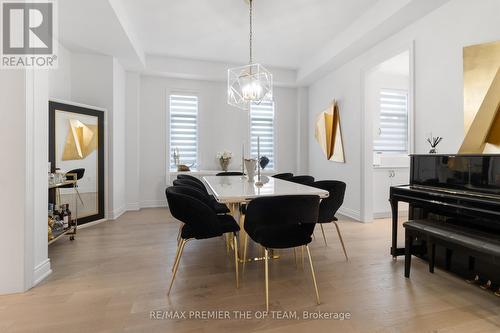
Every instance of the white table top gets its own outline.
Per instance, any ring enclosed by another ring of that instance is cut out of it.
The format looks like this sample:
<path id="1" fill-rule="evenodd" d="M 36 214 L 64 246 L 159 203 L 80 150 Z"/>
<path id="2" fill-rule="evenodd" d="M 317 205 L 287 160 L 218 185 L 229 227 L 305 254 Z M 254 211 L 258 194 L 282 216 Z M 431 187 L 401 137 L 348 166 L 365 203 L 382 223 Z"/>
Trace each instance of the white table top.
<path id="1" fill-rule="evenodd" d="M 289 195 L 317 195 L 321 198 L 328 198 L 329 192 L 324 190 L 275 178 L 271 177 L 261 176 L 264 183 L 261 187 L 256 186 L 254 182 L 248 182 L 248 179 L 240 176 L 205 176 L 203 178 L 216 199 L 222 203 L 234 203 L 247 201 L 259 197 Z"/>

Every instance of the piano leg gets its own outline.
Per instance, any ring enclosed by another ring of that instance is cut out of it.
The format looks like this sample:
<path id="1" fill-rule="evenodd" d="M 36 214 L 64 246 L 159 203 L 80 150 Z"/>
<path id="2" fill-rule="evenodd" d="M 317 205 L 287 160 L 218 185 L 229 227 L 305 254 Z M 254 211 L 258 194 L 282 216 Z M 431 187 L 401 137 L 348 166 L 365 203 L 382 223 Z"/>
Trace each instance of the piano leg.
<path id="1" fill-rule="evenodd" d="M 405 265 L 404 274 L 406 278 L 410 277 L 411 262 L 411 258 L 412 254 L 411 252 L 412 246 L 412 242 L 413 238 L 410 233 L 406 229 L 405 238 Z"/>
<path id="2" fill-rule="evenodd" d="M 430 273 L 434 273 L 435 261 L 435 244 L 430 237 L 427 237 L 427 246 L 428 252 L 427 250 L 429 265 L 429 271 Z"/>
<path id="3" fill-rule="evenodd" d="M 448 270 L 452 269 L 451 268 L 452 249 L 451 251 L 451 249 L 446 249 L 445 265 L 445 269 Z"/>
<path id="4" fill-rule="evenodd" d="M 469 256 L 468 265 L 468 269 L 470 272 L 474 271 L 475 267 L 475 257 Z"/>
<path id="5" fill-rule="evenodd" d="M 391 256 L 392 254 L 394 260 L 397 259 L 397 244 L 398 222 L 398 201 L 394 199 L 390 200 L 392 215 L 392 237 Z"/>

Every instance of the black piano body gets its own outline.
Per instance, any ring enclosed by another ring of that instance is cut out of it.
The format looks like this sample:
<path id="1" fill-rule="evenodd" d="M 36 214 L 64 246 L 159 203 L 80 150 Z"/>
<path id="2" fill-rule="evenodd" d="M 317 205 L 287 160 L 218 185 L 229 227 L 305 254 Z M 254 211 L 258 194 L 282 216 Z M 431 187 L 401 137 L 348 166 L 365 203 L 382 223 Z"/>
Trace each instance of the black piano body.
<path id="1" fill-rule="evenodd" d="M 438 223 L 444 223 L 462 228 L 481 231 L 500 239 L 500 154 L 464 155 L 451 155 L 432 154 L 428 155 L 411 155 L 410 174 L 410 185 L 390 187 L 390 201 L 392 209 L 392 239 L 391 254 L 394 258 L 404 254 L 404 248 L 397 248 L 398 216 L 398 202 L 407 202 L 409 206 L 409 220 L 418 219 L 429 219 Z M 485 263 L 481 263 L 481 257 L 476 260 L 474 269 L 477 274 L 500 285 L 500 267 Z M 466 253 L 457 253 L 453 258 L 450 271 L 466 278 L 470 278 L 470 256 Z M 436 265 L 443 267 L 446 248 L 438 246 L 436 250 Z M 427 259 L 425 253 L 421 257 Z"/>

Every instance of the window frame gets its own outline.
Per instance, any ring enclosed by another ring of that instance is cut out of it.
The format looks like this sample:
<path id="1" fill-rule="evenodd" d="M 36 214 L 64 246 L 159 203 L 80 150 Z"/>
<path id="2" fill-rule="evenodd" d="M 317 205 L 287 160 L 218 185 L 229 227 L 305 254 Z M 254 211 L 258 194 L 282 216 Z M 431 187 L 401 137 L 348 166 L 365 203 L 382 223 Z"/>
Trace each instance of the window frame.
<path id="1" fill-rule="evenodd" d="M 263 170 L 270 171 L 277 171 L 277 148 L 276 150 L 277 142 L 277 128 L 276 124 L 277 120 L 276 103 L 273 99 L 272 101 L 264 101 L 259 104 L 255 103 L 251 103 L 248 113 L 248 118 L 249 122 L 248 132 L 249 152 L 251 157 L 258 157 L 251 152 L 253 147 L 252 142 L 252 107 L 255 105 L 260 105 L 263 103 L 271 103 L 272 107 L 272 140 L 273 138 L 272 151 L 273 155 L 271 167 L 265 169 Z"/>
<path id="2" fill-rule="evenodd" d="M 167 96 L 168 110 L 168 138 L 167 167 L 170 172 L 177 172 L 177 169 L 175 165 L 173 165 L 173 148 L 175 148 L 172 144 L 172 126 L 171 122 L 172 118 L 172 106 L 171 100 L 173 96 L 186 97 L 196 98 L 196 102 L 195 139 L 195 144 L 196 144 L 194 165 L 191 168 L 192 171 L 196 171 L 199 166 L 199 127 L 200 105 L 200 98 L 198 93 L 189 91 L 170 91 Z"/>

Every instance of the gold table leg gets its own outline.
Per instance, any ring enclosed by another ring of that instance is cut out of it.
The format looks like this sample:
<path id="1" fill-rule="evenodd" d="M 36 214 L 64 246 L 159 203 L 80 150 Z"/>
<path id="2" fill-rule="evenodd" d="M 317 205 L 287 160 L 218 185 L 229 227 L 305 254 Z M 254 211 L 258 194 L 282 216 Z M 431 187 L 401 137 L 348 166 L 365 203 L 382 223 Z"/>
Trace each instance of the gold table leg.
<path id="1" fill-rule="evenodd" d="M 265 297 L 266 307 L 266 311 L 269 311 L 269 287 L 268 268 L 268 252 L 267 247 L 264 251 L 265 265 Z"/>

